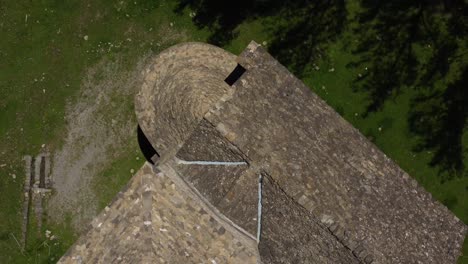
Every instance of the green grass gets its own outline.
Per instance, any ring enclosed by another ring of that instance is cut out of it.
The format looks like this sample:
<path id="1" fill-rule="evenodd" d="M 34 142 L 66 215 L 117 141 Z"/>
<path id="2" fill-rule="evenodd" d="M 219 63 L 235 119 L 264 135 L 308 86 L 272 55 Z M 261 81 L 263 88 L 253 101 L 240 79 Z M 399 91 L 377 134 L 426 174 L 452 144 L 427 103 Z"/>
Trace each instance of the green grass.
<path id="1" fill-rule="evenodd" d="M 48 263 L 56 261 L 76 239 L 71 227 L 71 219 L 64 219 L 64 223 L 51 223 L 44 219 L 43 230 L 37 231 L 35 220 L 31 219 L 29 227 L 31 231 L 26 250 L 23 254 L 13 238 L 21 239 L 22 192 L 24 177 L 22 156 L 27 155 L 36 155 L 40 152 L 42 144 L 46 144 L 48 150 L 52 152 L 60 148 L 66 131 L 64 118 L 66 103 L 75 101 L 86 70 L 104 58 L 120 57 L 130 68 L 135 66 L 137 58 L 148 52 L 156 52 L 179 41 L 204 41 L 208 32 L 198 30 L 192 23 L 188 13 L 178 16 L 172 12 L 174 5 L 174 1 L 137 1 L 61 1 L 49 0 L 26 2 L 8 0 L 0 2 L 0 7 L 2 39 L 0 43 L 0 114 L 0 164 L 8 164 L 0 169 L 0 263 Z M 142 160 L 136 160 L 135 142 L 132 142 L 128 156 L 121 156 L 107 171 L 106 167 L 95 182 L 100 207 L 108 203 L 123 186 L 130 177 L 130 167 L 137 170 Z M 44 233 L 46 229 L 60 237 L 53 243 L 47 243 L 50 247 L 44 245 Z M 168 27 L 181 33 L 176 36 L 163 35 Z M 131 97 L 125 106 L 133 112 L 133 101 Z M 16 174 L 16 179 L 12 178 L 11 174 Z"/>
<path id="2" fill-rule="evenodd" d="M 49 151 L 60 149 L 66 128 L 64 119 L 66 102 L 80 100 L 76 96 L 86 70 L 104 58 L 118 57 L 127 62 L 129 69 L 135 66 L 137 58 L 149 51 L 157 52 L 170 45 L 180 41 L 205 41 L 209 32 L 195 28 L 187 11 L 180 16 L 173 13 L 174 1 L 139 1 L 136 5 L 134 1 L 57 1 L 49 0 L 26 2 L 8 0 L 0 2 L 2 39 L 0 45 L 0 164 L 8 164 L 0 169 L 0 263 L 48 263 L 56 261 L 78 237 L 72 232 L 70 216 L 61 223 L 49 223 L 45 217 L 42 230 L 36 230 L 35 218 L 30 221 L 31 236 L 26 251 L 22 253 L 12 237 L 21 238 L 22 186 L 24 177 L 22 156 L 39 154 L 42 144 L 46 144 Z M 347 48 L 354 40 L 351 32 L 345 32 L 344 37 L 328 46 L 328 59 L 317 63 L 318 70 L 312 69 L 303 81 L 347 120 L 372 140 L 375 144 L 461 219 L 468 224 L 468 178 L 458 178 L 440 184 L 436 169 L 427 165 L 433 153 L 416 153 L 411 149 L 419 140 L 409 133 L 407 122 L 410 100 L 414 95 L 410 89 L 386 103 L 382 111 L 362 117 L 368 99 L 366 93 L 352 90 L 351 83 L 355 76 L 366 69 L 350 69 L 345 66 L 355 58 Z M 130 142 L 125 153 L 115 158 L 113 163 L 103 169 L 93 184 L 100 208 L 106 206 L 131 177 L 130 169 L 136 170 L 141 166 L 143 158 L 137 150 L 137 142 Z M 238 55 L 251 40 L 261 43 L 270 39 L 263 23 L 268 23 L 268 19 L 249 21 L 238 27 L 239 36 L 224 48 Z M 172 27 L 182 34 L 169 40 L 161 38 L 161 30 Z M 44 233 L 47 228 L 60 238 L 44 245 Z M 133 100 L 122 103 L 131 114 L 133 107 Z M 464 254 L 468 257 L 468 243 L 464 244 Z M 468 263 L 468 258 L 460 258 L 460 263 Z M 349 8 L 358 8 L 353 0 Z M 12 178 L 11 174 L 16 174 L 16 179 Z"/>
<path id="3" fill-rule="evenodd" d="M 134 136 L 135 142 L 132 142 L 130 147 L 128 147 L 126 152 L 113 160 L 111 164 L 103 169 L 101 173 L 97 176 L 93 184 L 98 201 L 98 209 L 101 210 L 111 202 L 115 196 L 117 191 L 127 184 L 130 179 L 144 163 L 144 158 L 140 150 L 136 141 L 136 135 Z"/>
<path id="4" fill-rule="evenodd" d="M 268 40 L 268 35 L 264 29 L 264 24 L 266 19 L 260 19 L 258 20 L 250 21 L 246 23 L 241 24 L 237 29 L 238 33 L 238 36 L 226 46 L 224 48 L 234 54 L 240 54 L 245 48 L 252 40 L 260 44 Z"/>

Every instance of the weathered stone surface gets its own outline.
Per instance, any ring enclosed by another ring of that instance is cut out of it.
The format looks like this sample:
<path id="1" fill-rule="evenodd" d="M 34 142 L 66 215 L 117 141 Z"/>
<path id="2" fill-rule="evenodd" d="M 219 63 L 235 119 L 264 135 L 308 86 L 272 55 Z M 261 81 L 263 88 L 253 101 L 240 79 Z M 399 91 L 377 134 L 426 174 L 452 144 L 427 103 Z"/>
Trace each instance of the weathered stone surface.
<path id="1" fill-rule="evenodd" d="M 258 190 L 258 172 L 250 169 L 245 171 L 237 180 L 219 203 L 216 205 L 218 209 L 235 223 L 251 234 L 254 238 L 257 236 Z"/>
<path id="2" fill-rule="evenodd" d="M 235 184 L 237 180 L 247 168 L 247 165 L 231 166 L 195 165 L 176 164 L 174 167 L 182 178 L 199 190 L 210 203 L 217 205 Z"/>
<path id="3" fill-rule="evenodd" d="M 259 245 L 259 249 L 263 263 L 288 263 L 292 264 L 307 263 L 341 263 L 345 264 L 360 263 L 359 259 L 347 248 L 342 245 L 308 210 L 304 208 L 294 201 L 279 188 L 266 174 L 263 178 L 262 225 L 261 236 Z"/>
<path id="4" fill-rule="evenodd" d="M 403 171 L 300 81 L 254 42 L 236 60 L 247 70 L 230 86 L 223 81 L 237 64 L 233 55 L 206 44 L 189 43 L 178 45 L 158 55 L 146 74 L 146 80 L 136 99 L 136 111 L 141 128 L 161 156 L 157 168 L 161 173 L 150 173 L 146 164 L 131 182 L 128 190 L 119 196 L 110 209 L 97 218 L 98 223 L 61 260 L 67 263 L 79 257 L 87 262 L 136 262 L 207 263 L 251 263 L 260 262 L 255 239 L 258 221 L 262 224 L 259 244 L 262 263 L 456 263 L 467 227 L 442 205 L 436 201 Z M 266 174 L 261 195 L 262 207 L 258 206 L 258 173 Z"/>
<path id="5" fill-rule="evenodd" d="M 237 148 L 223 136 L 220 133 L 215 127 L 204 119 L 202 119 L 196 128 L 177 153 L 176 157 L 182 160 L 191 161 L 213 161 L 236 162 L 246 161 Z"/>
<path id="6" fill-rule="evenodd" d="M 225 135 L 251 160 L 251 166 L 263 168 L 276 181 L 286 194 L 324 221 L 339 223 L 347 232 L 342 242 L 352 244 L 356 241 L 361 241 L 367 255 L 373 257 L 375 263 L 456 263 L 467 227 L 442 205 L 436 201 L 403 171 L 300 81 L 296 78 L 261 48 L 252 43 L 237 59 L 247 70 L 233 86 L 235 91 L 230 100 L 208 113 L 206 119 L 215 125 L 224 127 Z"/>
<path id="7" fill-rule="evenodd" d="M 160 155 L 162 160 L 175 154 L 179 147 L 187 138 L 207 111 L 225 95 L 232 88 L 224 82 L 224 78 L 235 68 L 236 64 L 234 55 L 219 48 L 204 43 L 184 43 L 172 47 L 155 56 L 153 64 L 146 70 L 144 82 L 136 97 L 135 103 L 138 120 L 141 128 L 153 146 Z"/>
<path id="8" fill-rule="evenodd" d="M 200 205 L 199 201 L 181 186 L 177 186 L 172 180 L 163 173 L 154 173 L 147 163 L 137 173 L 130 182 L 125 191 L 119 194 L 115 201 L 94 220 L 89 232 L 78 240 L 75 244 L 58 263 L 211 263 L 257 263 L 257 255 L 254 241 L 247 240 L 220 219 L 208 209 Z"/>
<path id="9" fill-rule="evenodd" d="M 173 164 L 178 173 L 185 181 L 193 186 L 213 205 L 218 205 L 235 184 L 237 180 L 245 171 L 248 167 L 248 163 L 244 159 L 239 151 L 225 138 L 221 135 L 219 131 L 204 119 L 202 119 L 198 126 L 177 153 L 175 161 Z M 189 162 L 200 162 L 193 164 Z"/>
<path id="10" fill-rule="evenodd" d="M 215 206 L 235 223 L 244 229 L 255 238 L 257 230 L 257 206 L 258 202 L 257 191 L 257 177 L 252 171 L 246 172 L 248 168 L 248 162 L 244 159 L 243 154 L 218 131 L 218 129 L 204 119 L 202 119 L 198 126 L 176 155 L 176 160 L 173 164 L 174 168 L 183 179 L 199 191 L 209 202 Z M 180 160 L 185 161 L 199 161 L 226 162 L 226 165 L 193 165 L 176 162 Z M 230 165 L 230 162 L 245 162 L 245 165 Z"/>
<path id="11" fill-rule="evenodd" d="M 238 218 L 232 217 L 232 215 L 226 214 L 222 207 L 210 203 L 206 196 L 204 195 L 195 187 L 189 182 L 185 181 L 184 177 L 182 177 L 180 172 L 174 164 L 176 160 L 168 160 L 166 163 L 159 166 L 169 178 L 175 182 L 178 187 L 182 189 L 182 191 L 193 194 L 193 196 L 198 198 L 204 208 L 218 218 L 220 222 L 224 223 L 226 228 L 231 229 L 233 233 L 238 234 L 237 238 L 242 239 L 248 244 L 253 242 L 257 245 L 257 241 L 255 237 L 256 232 L 250 232 L 245 229 L 242 221 L 238 222 Z M 243 215 L 245 207 L 251 207 L 257 209 L 257 199 L 255 199 L 255 204 L 243 204 L 234 210 L 243 221 L 248 215 Z M 233 190 L 238 186 L 245 187 L 244 183 L 245 175 L 250 174 L 246 172 L 229 192 L 226 196 L 227 198 Z"/>

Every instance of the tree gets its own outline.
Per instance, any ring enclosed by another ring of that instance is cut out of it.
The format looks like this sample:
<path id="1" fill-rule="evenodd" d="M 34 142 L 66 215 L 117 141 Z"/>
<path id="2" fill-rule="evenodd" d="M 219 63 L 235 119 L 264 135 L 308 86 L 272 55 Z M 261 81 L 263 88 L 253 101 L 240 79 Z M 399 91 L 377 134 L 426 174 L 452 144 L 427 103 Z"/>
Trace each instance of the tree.
<path id="1" fill-rule="evenodd" d="M 358 26 L 353 30 L 361 40 L 354 52 L 361 58 L 353 66 L 361 67 L 365 65 L 370 69 L 354 81 L 355 88 L 368 91 L 370 102 L 365 115 L 380 109 L 386 100 L 399 94 L 402 89 L 416 89 L 418 95 L 412 100 L 409 121 L 410 130 L 422 140 L 415 148 L 416 151 L 435 151 L 430 165 L 439 167 L 441 172 L 447 172 L 452 175 L 463 173 L 464 167 L 463 163 L 464 155 L 462 137 L 467 126 L 468 110 L 467 76 L 468 58 L 467 54 L 468 34 L 467 4 L 462 0 L 427 0 L 407 1 L 401 0 L 391 1 L 361 0 L 362 9 L 358 15 Z"/>
<path id="2" fill-rule="evenodd" d="M 325 44 L 337 38 L 343 29 L 346 19 L 346 9 L 344 0 L 318 0 L 314 1 L 300 0 L 283 1 L 279 0 L 251 0 L 229 1 L 205 0 L 180 0 L 176 11 L 181 12 L 184 8 L 189 7 L 195 11 L 194 23 L 202 28 L 209 28 L 211 32 L 208 42 L 220 46 L 226 45 L 237 35 L 236 28 L 244 21 L 261 18 L 270 18 L 266 28 L 272 38 L 269 45 L 269 51 L 282 63 L 290 67 L 295 74 L 302 75 L 310 62 L 324 55 L 323 49 Z"/>

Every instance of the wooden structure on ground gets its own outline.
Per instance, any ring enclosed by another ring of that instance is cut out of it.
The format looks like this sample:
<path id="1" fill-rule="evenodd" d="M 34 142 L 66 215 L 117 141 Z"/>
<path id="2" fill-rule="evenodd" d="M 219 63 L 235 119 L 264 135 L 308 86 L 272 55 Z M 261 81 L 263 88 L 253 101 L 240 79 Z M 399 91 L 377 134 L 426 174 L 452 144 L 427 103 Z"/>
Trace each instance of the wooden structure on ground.
<path id="1" fill-rule="evenodd" d="M 27 244 L 28 231 L 32 214 L 34 214 L 34 218 L 36 223 L 38 232 L 41 232 L 42 222 L 44 215 L 44 203 L 46 196 L 52 192 L 52 181 L 50 171 L 50 157 L 49 153 L 42 153 L 34 157 L 26 156 L 22 159 L 25 161 L 25 180 L 23 190 L 23 211 L 22 232 L 21 243 L 24 250 Z"/>

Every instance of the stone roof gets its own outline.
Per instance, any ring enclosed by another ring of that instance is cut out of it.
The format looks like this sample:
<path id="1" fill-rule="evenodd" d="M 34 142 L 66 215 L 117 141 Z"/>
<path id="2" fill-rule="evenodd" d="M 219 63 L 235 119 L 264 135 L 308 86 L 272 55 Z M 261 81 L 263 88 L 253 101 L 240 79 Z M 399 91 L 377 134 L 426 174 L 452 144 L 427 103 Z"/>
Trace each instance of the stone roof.
<path id="1" fill-rule="evenodd" d="M 103 211 L 93 222 L 90 228 L 61 259 L 58 263 L 240 263 L 257 263 L 258 255 L 256 248 L 256 241 L 242 234 L 210 209 L 197 201 L 197 196 L 189 189 L 184 187 L 182 183 L 176 184 L 172 178 L 173 172 L 160 170 L 152 167 L 147 163 L 136 173 L 124 190 L 120 192 L 112 204 Z"/>
<path id="2" fill-rule="evenodd" d="M 232 143 L 249 157 L 251 166 L 267 172 L 289 197 L 321 219 L 337 237 L 341 241 L 363 259 L 369 256 L 377 263 L 419 262 L 424 263 L 456 263 L 467 227 L 444 206 L 436 201 L 407 174 L 307 87 L 259 46 L 253 43 L 238 57 L 238 62 L 248 70 L 233 86 L 234 92 L 232 98 L 207 114 L 206 119 L 216 127 L 221 127 Z"/>
<path id="3" fill-rule="evenodd" d="M 179 146 L 183 144 L 190 133 L 204 115 L 230 88 L 224 80 L 236 65 L 235 56 L 219 48 L 204 43 L 182 43 L 174 46 L 158 54 L 146 71 L 143 84 L 135 99 L 135 106 L 139 124 L 147 137 L 163 158 L 173 156 Z"/>
<path id="4" fill-rule="evenodd" d="M 261 47 L 253 41 L 239 57 L 207 44 L 188 43 L 175 46 L 159 54 L 146 72 L 146 79 L 136 98 L 136 114 L 142 130 L 158 154 L 153 157 L 155 174 L 150 173 L 149 165 L 145 165 L 132 181 L 126 195 L 120 195 L 107 212 L 103 212 L 89 232 L 77 242 L 61 261 L 66 262 L 74 258 L 108 260 L 106 256 L 128 258 L 134 261 L 205 263 L 217 256 L 216 263 L 368 263 L 456 263 L 468 228 L 445 207 L 436 201 L 407 174 Z M 196 224 L 204 231 L 195 241 L 182 236 Z M 145 179 L 151 183 L 152 202 L 139 201 L 139 192 L 144 200 L 146 185 L 138 179 Z M 138 204 L 147 209 L 138 211 L 132 203 Z M 134 242 L 126 245 L 127 237 Z M 141 232 L 134 236 L 133 229 Z"/>

